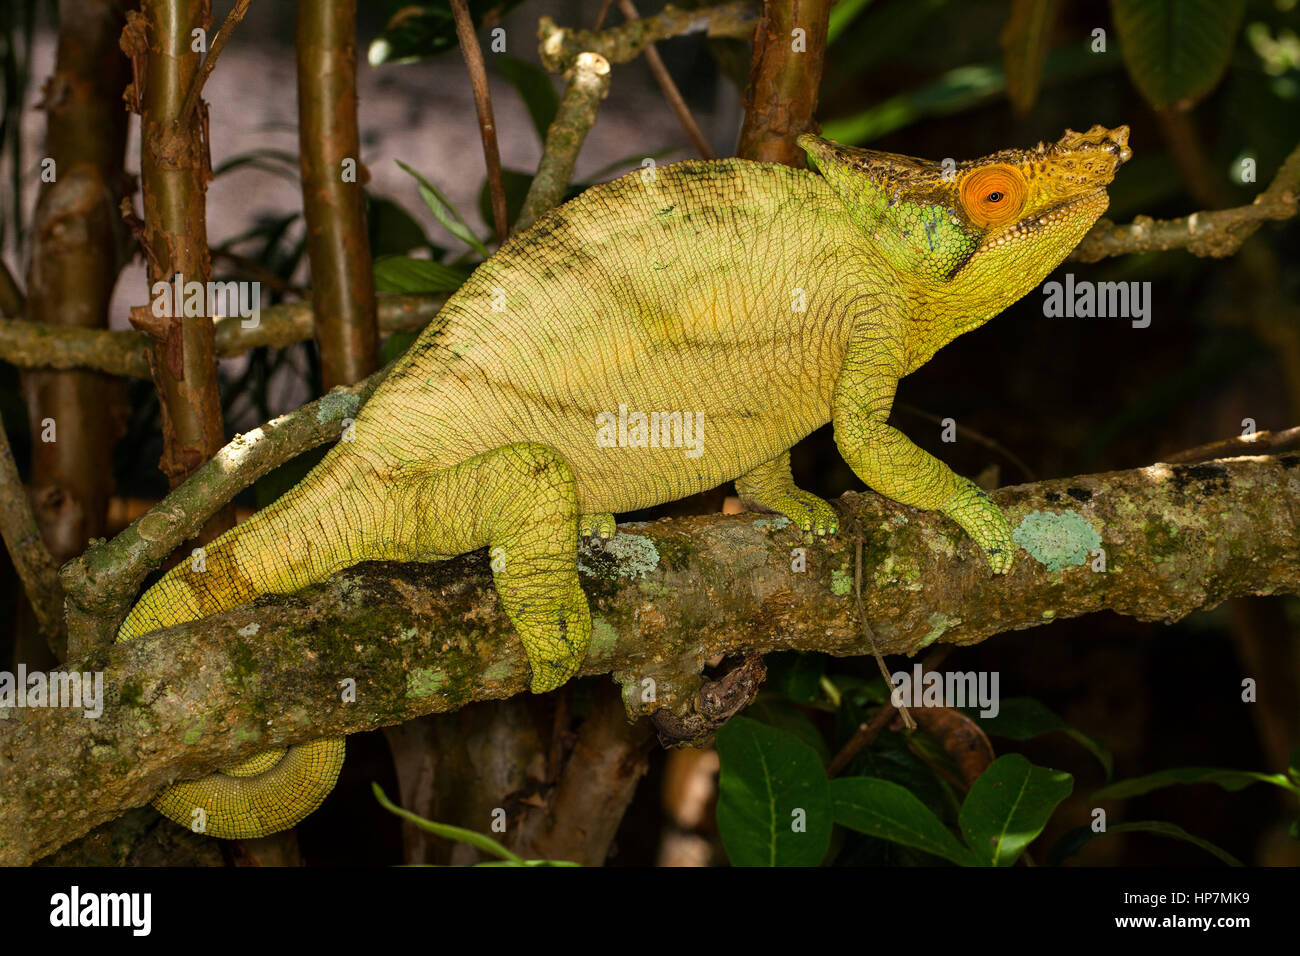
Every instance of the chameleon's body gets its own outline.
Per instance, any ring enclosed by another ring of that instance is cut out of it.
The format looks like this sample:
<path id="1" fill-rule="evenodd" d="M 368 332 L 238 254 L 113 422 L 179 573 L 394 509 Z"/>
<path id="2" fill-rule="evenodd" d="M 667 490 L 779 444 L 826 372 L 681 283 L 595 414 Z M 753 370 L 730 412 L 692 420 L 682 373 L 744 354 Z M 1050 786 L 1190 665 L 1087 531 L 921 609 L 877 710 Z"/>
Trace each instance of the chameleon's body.
<path id="1" fill-rule="evenodd" d="M 1009 569 L 1013 548 L 1009 526 L 987 496 L 886 424 L 897 382 L 953 337 L 988 320 L 1033 287 L 1067 255 L 1107 205 L 1104 187 L 1127 155 L 1127 129 L 1095 129 L 1034 150 L 1005 152 L 952 167 L 801 138 L 817 172 L 733 160 L 685 163 L 595 186 L 507 244 L 475 273 L 396 365 L 355 422 L 355 440 L 339 443 L 301 485 L 208 547 L 204 572 L 181 564 L 147 592 L 123 625 L 119 640 L 238 605 L 268 592 L 291 592 L 364 560 L 430 561 L 492 546 L 497 589 L 527 651 L 537 693 L 561 685 L 584 659 L 592 625 L 575 566 L 579 534 L 612 535 L 614 514 L 670 501 L 735 480 L 740 497 L 783 514 L 807 532 L 834 533 L 837 519 L 829 504 L 793 486 L 789 447 L 830 420 L 843 456 L 866 484 L 890 498 L 950 515 L 984 548 L 995 573 Z M 155 803 L 185 825 L 203 808 L 210 836 L 251 837 L 288 827 L 314 809 L 330 790 L 342 759 L 342 740 L 327 740 L 257 756 L 220 774 L 170 787 Z M 623 407 L 631 412 L 701 415 L 698 452 L 672 447 L 610 447 L 598 432 Z"/>

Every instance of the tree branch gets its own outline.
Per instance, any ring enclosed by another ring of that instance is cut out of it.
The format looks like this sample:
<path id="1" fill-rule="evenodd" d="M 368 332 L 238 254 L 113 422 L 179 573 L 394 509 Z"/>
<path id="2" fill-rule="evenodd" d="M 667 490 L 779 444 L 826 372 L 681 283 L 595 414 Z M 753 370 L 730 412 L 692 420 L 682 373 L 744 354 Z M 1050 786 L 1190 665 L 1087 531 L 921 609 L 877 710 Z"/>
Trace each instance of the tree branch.
<path id="1" fill-rule="evenodd" d="M 1131 253 L 1186 248 L 1193 256 L 1222 258 L 1232 255 L 1265 221 L 1286 219 L 1296 216 L 1300 208 L 1300 145 L 1289 154 L 1266 190 L 1249 205 L 1220 210 L 1202 211 L 1174 220 L 1155 220 L 1148 216 L 1137 216 L 1131 225 L 1119 226 L 1106 219 L 1099 220 L 1069 257 L 1073 261 L 1095 262 L 1107 257 Z"/>
<path id="2" fill-rule="evenodd" d="M 459 44 L 470 78 L 480 130 L 493 217 L 495 237 L 498 244 L 505 240 L 509 225 L 498 142 L 489 86 L 483 57 L 466 0 L 450 0 Z"/>
<path id="3" fill-rule="evenodd" d="M 630 21 L 601 32 L 561 28 L 549 17 L 540 17 L 538 35 L 543 66 L 551 72 L 562 73 L 584 52 L 597 53 L 612 64 L 627 62 L 635 58 L 648 44 L 671 37 L 704 32 L 711 37 L 749 38 L 757 20 L 759 4 L 753 0 L 735 0 L 716 6 L 682 11 L 670 5 L 654 16 Z"/>
<path id="4" fill-rule="evenodd" d="M 58 567 L 46 546 L 32 509 L 30 500 L 18 473 L 4 426 L 0 419 L 0 532 L 43 634 L 53 645 L 63 629 L 63 589 L 59 581 Z"/>
<path id="5" fill-rule="evenodd" d="M 565 74 L 566 88 L 555 117 L 548 129 L 543 154 L 536 174 L 530 186 L 514 229 L 515 234 L 525 231 L 540 217 L 560 203 L 570 180 L 579 153 L 588 133 L 596 121 L 599 104 L 608 93 L 610 82 L 610 65 L 601 55 L 593 53 L 584 53 L 576 58 Z"/>
<path id="6" fill-rule="evenodd" d="M 0 864 L 26 863 L 149 798 L 172 780 L 193 777 L 270 747 L 395 724 L 422 714 L 455 710 L 469 701 L 510 697 L 528 686 L 527 660 L 499 607 L 484 556 L 478 554 L 435 565 L 365 565 L 295 595 L 264 598 L 251 605 L 97 650 L 69 669 L 104 672 L 105 710 L 98 720 L 68 708 L 15 708 L 0 723 Z M 868 535 L 862 594 L 882 652 L 911 654 L 937 641 L 970 645 L 998 633 L 1107 609 L 1148 621 L 1171 621 L 1239 594 L 1300 593 L 1296 530 L 1300 525 L 1300 456 L 1234 458 L 1195 466 L 1161 465 L 1000 489 L 994 496 L 1028 547 L 1007 577 L 991 577 L 974 544 L 943 516 L 915 511 L 872 494 L 846 495 L 838 504 Z M 594 642 L 581 674 L 614 674 L 640 708 L 691 714 L 705 661 L 719 654 L 797 649 L 847 656 L 865 654 L 851 590 L 856 541 L 850 536 L 807 546 L 778 518 L 745 515 L 696 517 L 625 526 L 603 553 L 583 552 L 584 581 L 596 621 Z M 1101 536 L 1107 571 L 1071 565 L 1070 551 L 1086 547 L 1085 523 Z M 807 572 L 792 572 L 792 548 L 807 547 Z M 356 680 L 356 704 L 343 702 L 339 684 Z M 1024 520 L 1035 512 L 1067 515 L 1055 524 Z M 639 704 L 647 685 L 657 690 L 654 704 Z M 1041 562 L 1055 559 L 1066 566 L 1055 572 Z"/>
<path id="7" fill-rule="evenodd" d="M 186 481 L 112 540 L 95 544 L 63 567 L 59 574 L 68 595 L 66 608 L 70 655 L 87 653 L 90 649 L 110 642 L 145 577 L 179 544 L 195 535 L 208 519 L 222 509 L 239 492 L 270 471 L 307 450 L 337 438 L 344 420 L 353 418 L 386 374 L 386 368 L 353 386 L 338 388 L 317 400 L 237 437 L 194 471 Z"/>
<path id="8" fill-rule="evenodd" d="M 643 50 L 644 58 L 672 111 L 700 157 L 708 161 L 716 158 L 715 152 L 699 127 L 682 95 L 653 43 L 648 43 Z M 626 20 L 633 21 L 641 18 L 633 0 L 620 0 L 620 8 Z"/>
<path id="9" fill-rule="evenodd" d="M 147 333 L 76 328 L 11 319 L 0 319 L 0 359 L 21 368 L 91 369 L 125 377 L 149 378 L 148 350 L 151 342 Z M 310 302 L 298 302 L 262 308 L 257 326 L 245 328 L 237 316 L 216 321 L 215 342 L 218 357 L 231 359 L 255 347 L 283 348 L 314 337 L 313 312 Z M 448 297 L 440 295 L 386 295 L 377 297 L 379 328 L 385 333 L 421 331 L 438 313 Z"/>

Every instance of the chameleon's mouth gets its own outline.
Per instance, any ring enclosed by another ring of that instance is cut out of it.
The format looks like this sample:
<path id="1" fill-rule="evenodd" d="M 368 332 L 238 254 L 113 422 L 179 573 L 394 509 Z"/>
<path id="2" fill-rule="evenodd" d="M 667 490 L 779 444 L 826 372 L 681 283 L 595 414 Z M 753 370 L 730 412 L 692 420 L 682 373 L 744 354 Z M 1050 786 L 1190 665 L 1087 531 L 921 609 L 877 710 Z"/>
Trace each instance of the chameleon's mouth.
<path id="1" fill-rule="evenodd" d="M 1105 209 L 1108 202 L 1108 196 L 1104 187 L 1099 187 L 1069 199 L 1041 213 L 1021 220 L 998 235 L 990 238 L 982 244 L 979 251 L 990 249 L 1039 233 L 1064 221 L 1078 219 L 1080 207 L 1095 206 L 1095 211 L 1092 211 L 1091 220 L 1095 221 Z"/>

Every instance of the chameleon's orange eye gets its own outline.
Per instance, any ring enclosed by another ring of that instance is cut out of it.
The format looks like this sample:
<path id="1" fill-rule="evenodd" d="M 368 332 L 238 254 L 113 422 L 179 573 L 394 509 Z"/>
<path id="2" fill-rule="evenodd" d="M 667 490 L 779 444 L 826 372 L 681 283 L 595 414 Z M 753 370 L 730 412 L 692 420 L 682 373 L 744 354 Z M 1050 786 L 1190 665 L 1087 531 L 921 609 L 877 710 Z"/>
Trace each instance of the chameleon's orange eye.
<path id="1" fill-rule="evenodd" d="M 1020 214 L 1025 204 L 1026 186 L 1022 173 L 1014 167 L 1001 164 L 974 170 L 963 179 L 960 188 L 961 202 L 967 214 L 975 224 L 982 227 L 1005 224 L 1015 220 Z"/>

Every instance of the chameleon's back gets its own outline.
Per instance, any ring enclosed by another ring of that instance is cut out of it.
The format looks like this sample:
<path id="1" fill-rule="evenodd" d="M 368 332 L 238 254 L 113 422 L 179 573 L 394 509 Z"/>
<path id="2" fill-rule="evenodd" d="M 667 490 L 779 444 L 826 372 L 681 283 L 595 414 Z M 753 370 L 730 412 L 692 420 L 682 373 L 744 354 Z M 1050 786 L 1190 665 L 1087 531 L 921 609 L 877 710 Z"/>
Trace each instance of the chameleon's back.
<path id="1" fill-rule="evenodd" d="M 578 476 L 584 510 L 623 512 L 711 488 L 770 458 L 830 418 L 830 389 L 847 339 L 844 283 L 844 261 L 863 254 L 838 201 L 818 175 L 785 167 L 728 160 L 677 164 L 596 186 L 504 245 L 450 301 L 437 322 L 414 343 L 357 421 L 359 441 L 376 434 L 390 462 L 439 468 L 524 438 L 559 448 Z M 598 442 L 598 415 L 619 420 L 621 405 L 627 413 L 699 415 L 704 449 L 688 457 L 682 447 L 635 449 L 631 458 Z"/>

